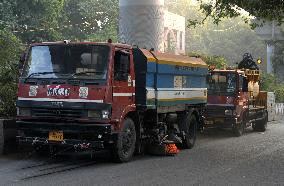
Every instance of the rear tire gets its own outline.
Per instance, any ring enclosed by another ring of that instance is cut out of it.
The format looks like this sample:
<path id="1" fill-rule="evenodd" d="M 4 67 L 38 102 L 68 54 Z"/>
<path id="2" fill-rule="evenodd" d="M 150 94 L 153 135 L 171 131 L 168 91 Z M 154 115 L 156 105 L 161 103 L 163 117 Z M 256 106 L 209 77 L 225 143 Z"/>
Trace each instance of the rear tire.
<path id="1" fill-rule="evenodd" d="M 118 134 L 117 139 L 116 139 L 112 149 L 112 157 L 114 161 L 119 163 L 126 162 L 130 161 L 134 153 L 136 140 L 136 134 L 135 125 L 132 119 L 128 118 L 125 118 L 123 125 L 122 131 L 119 133 Z"/>
<path id="2" fill-rule="evenodd" d="M 184 131 L 184 139 L 182 141 L 182 148 L 185 149 L 190 149 L 194 147 L 196 139 L 197 127 L 197 120 L 194 114 L 189 114 L 185 115 L 180 124 L 181 130 L 183 133 Z"/>
<path id="3" fill-rule="evenodd" d="M 235 125 L 232 130 L 235 137 L 239 137 L 243 135 L 245 126 L 243 125 L 245 125 L 243 121 L 238 125 Z"/>
<path id="4" fill-rule="evenodd" d="M 253 130 L 257 132 L 265 132 L 267 127 L 267 122 L 268 118 L 267 118 L 268 116 L 266 112 L 265 113 L 264 118 L 259 122 L 258 122 L 252 126 Z"/>

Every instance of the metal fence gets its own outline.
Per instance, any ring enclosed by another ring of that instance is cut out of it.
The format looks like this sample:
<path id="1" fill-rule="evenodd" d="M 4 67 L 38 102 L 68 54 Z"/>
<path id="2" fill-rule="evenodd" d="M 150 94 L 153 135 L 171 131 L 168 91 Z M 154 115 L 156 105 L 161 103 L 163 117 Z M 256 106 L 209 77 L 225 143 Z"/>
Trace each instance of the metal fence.
<path id="1" fill-rule="evenodd" d="M 284 103 L 276 103 L 275 107 L 276 111 L 276 115 L 284 115 Z"/>

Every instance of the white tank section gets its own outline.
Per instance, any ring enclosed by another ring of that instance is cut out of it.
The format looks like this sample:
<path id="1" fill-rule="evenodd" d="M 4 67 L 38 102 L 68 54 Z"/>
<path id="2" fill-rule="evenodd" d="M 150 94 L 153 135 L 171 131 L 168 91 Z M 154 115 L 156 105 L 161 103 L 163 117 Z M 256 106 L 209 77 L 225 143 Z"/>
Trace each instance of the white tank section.
<path id="1" fill-rule="evenodd" d="M 154 48 L 154 50 L 161 51 L 163 50 L 164 24 L 164 0 L 120 0 L 119 4 L 120 8 L 119 27 L 119 32 L 120 42 L 138 46 L 141 48 L 145 48 L 149 49 Z"/>

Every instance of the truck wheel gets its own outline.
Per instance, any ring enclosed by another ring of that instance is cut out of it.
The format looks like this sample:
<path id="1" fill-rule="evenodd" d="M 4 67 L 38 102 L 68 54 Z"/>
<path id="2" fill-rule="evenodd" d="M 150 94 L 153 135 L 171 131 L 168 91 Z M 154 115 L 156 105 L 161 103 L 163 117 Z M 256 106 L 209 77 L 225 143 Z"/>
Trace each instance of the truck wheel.
<path id="1" fill-rule="evenodd" d="M 123 127 L 121 132 L 119 133 L 112 149 L 112 156 L 115 162 L 120 162 L 118 163 L 126 162 L 130 161 L 133 155 L 135 149 L 136 137 L 136 132 L 134 123 L 131 118 L 126 118 L 123 123 Z"/>
<path id="2" fill-rule="evenodd" d="M 243 125 L 245 125 L 243 121 L 238 125 L 235 125 L 232 130 L 233 130 L 233 132 L 234 136 L 238 137 L 242 136 L 242 135 L 244 131 L 245 126 Z"/>
<path id="3" fill-rule="evenodd" d="M 184 138 L 182 144 L 182 148 L 185 149 L 190 149 L 194 147 L 196 139 L 197 125 L 197 121 L 195 115 L 191 114 L 187 114 L 189 115 L 186 115 L 184 119 L 183 119 L 181 124 L 181 128 L 184 133 Z"/>
<path id="4" fill-rule="evenodd" d="M 265 112 L 264 117 L 260 122 L 258 122 L 252 126 L 253 130 L 257 132 L 265 132 L 267 127 L 267 116 L 268 118 L 267 113 L 266 114 Z"/>

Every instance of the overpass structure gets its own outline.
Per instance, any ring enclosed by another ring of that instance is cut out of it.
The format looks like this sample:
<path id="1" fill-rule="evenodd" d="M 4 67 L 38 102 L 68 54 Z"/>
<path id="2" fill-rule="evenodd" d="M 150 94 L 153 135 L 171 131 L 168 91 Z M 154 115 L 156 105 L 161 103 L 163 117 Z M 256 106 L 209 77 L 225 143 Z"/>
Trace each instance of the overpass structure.
<path id="1" fill-rule="evenodd" d="M 282 33 L 281 32 L 281 26 L 278 26 L 275 21 L 271 21 L 273 22 L 267 22 L 261 27 L 257 27 L 255 30 L 256 34 L 266 41 L 267 47 L 267 73 L 272 73 L 273 71 L 272 59 L 274 55 L 274 51 L 275 45 L 274 46 L 275 41 L 277 41 L 284 40 L 284 37 Z M 254 22 L 256 22 L 255 20 Z"/>

